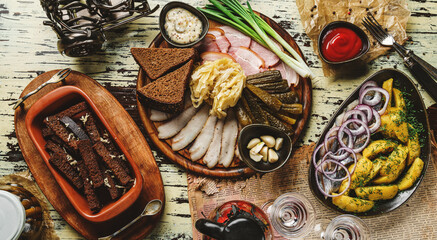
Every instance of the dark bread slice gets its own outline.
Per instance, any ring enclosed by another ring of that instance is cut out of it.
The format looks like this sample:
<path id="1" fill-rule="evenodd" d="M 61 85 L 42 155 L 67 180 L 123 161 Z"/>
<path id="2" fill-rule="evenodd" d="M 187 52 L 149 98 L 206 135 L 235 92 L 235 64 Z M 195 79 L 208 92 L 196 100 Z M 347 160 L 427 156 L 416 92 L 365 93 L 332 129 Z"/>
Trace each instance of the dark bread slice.
<path id="1" fill-rule="evenodd" d="M 148 76 L 153 80 L 157 79 L 170 70 L 186 62 L 191 59 L 195 58 L 197 54 L 195 48 L 187 48 L 183 49 L 179 48 L 132 48 L 131 51 L 132 54 L 137 63 L 141 66 Z"/>
<path id="2" fill-rule="evenodd" d="M 79 174 L 68 161 L 67 156 L 65 152 L 61 151 L 62 152 L 54 152 L 51 156 L 49 160 L 49 162 L 57 168 L 77 189 L 82 189 L 84 185 L 83 181 Z"/>
<path id="3" fill-rule="evenodd" d="M 94 149 L 111 170 L 114 174 L 119 182 L 124 186 L 132 179 L 122 166 L 119 165 L 117 161 L 112 158 L 110 153 L 102 142 L 100 142 L 100 141 L 93 145 Z"/>
<path id="4" fill-rule="evenodd" d="M 154 81 L 139 89 L 138 90 L 139 95 L 144 101 L 144 103 L 152 108 L 162 111 L 170 113 L 174 113 L 179 112 L 183 110 L 184 94 L 187 84 L 189 78 L 191 74 L 193 67 L 193 60 L 191 60 L 178 69 Z"/>
<path id="5" fill-rule="evenodd" d="M 91 185 L 95 188 L 101 187 L 104 183 L 104 178 L 97 161 L 97 156 L 94 152 L 90 140 L 79 140 L 78 145 L 79 151 L 84 163 L 84 164 L 87 168 L 88 173 L 89 177 L 92 182 Z"/>

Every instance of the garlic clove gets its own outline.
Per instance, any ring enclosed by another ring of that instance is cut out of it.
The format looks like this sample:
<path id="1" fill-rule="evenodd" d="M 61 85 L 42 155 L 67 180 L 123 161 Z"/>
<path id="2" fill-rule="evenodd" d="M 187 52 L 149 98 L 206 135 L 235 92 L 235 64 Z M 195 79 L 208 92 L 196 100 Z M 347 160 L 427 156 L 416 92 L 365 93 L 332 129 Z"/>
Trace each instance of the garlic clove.
<path id="1" fill-rule="evenodd" d="M 252 138 L 254 139 L 250 140 L 247 146 L 247 149 L 251 149 L 257 145 L 257 144 L 261 142 L 262 141 L 258 138 Z"/>
<path id="2" fill-rule="evenodd" d="M 260 154 L 261 154 L 263 158 L 261 159 L 265 162 L 269 161 L 268 160 L 268 152 L 269 148 L 266 146 L 265 146 L 261 149 Z"/>
<path id="3" fill-rule="evenodd" d="M 254 154 L 258 154 L 261 150 L 265 144 L 264 142 L 258 142 L 260 143 L 256 144 L 256 146 L 251 149 L 250 152 Z"/>
<path id="4" fill-rule="evenodd" d="M 278 161 L 279 158 L 275 150 L 271 149 L 269 149 L 268 154 L 268 160 L 270 163 L 274 163 Z"/>
<path id="5" fill-rule="evenodd" d="M 267 147 L 271 148 L 275 146 L 275 138 L 269 135 L 264 135 L 260 137 L 263 142 L 265 142 L 266 146 L 269 146 Z"/>
<path id="6" fill-rule="evenodd" d="M 263 157 L 263 156 L 257 153 L 254 153 L 250 152 L 249 154 L 251 159 L 256 162 L 260 162 Z"/>
<path id="7" fill-rule="evenodd" d="M 278 150 L 282 148 L 283 144 L 283 138 L 277 138 L 275 144 L 275 150 Z"/>

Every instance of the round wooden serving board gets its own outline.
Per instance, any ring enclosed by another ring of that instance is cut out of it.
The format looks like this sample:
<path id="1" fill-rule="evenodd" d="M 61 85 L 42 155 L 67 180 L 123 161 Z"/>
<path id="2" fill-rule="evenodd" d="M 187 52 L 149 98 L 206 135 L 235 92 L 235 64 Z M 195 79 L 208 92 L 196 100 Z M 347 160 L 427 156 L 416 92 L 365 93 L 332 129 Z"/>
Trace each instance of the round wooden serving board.
<path id="1" fill-rule="evenodd" d="M 151 121 L 149 117 L 150 115 L 150 109 L 139 101 L 138 96 L 137 97 L 137 103 L 140 117 L 151 139 L 160 150 L 172 161 L 178 164 L 189 171 L 205 176 L 222 178 L 243 177 L 252 175 L 256 172 L 248 167 L 241 161 L 235 157 L 230 168 L 217 167 L 210 169 L 207 166 L 197 162 L 193 162 L 190 158 L 189 152 L 185 149 L 177 152 L 174 152 L 171 147 L 171 140 L 162 140 L 158 138 L 157 126 L 161 123 Z M 312 92 L 311 79 L 299 77 L 299 85 L 293 88 L 299 93 L 300 102 L 303 106 L 303 112 L 302 117 L 298 120 L 294 126 L 295 132 L 292 138 L 293 145 L 296 143 L 305 127 L 311 112 Z M 303 54 L 294 40 L 289 34 L 289 33 L 273 20 L 262 14 L 258 14 L 292 46 L 304 59 Z M 171 47 L 164 39 L 161 34 L 158 34 L 149 46 L 151 48 L 166 48 Z M 137 82 L 137 90 L 148 83 L 145 72 L 140 67 Z M 210 28 L 221 26 L 222 24 L 210 20 Z"/>
<path id="2" fill-rule="evenodd" d="M 127 224 L 141 213 L 147 202 L 153 199 L 159 199 L 164 203 L 165 199 L 162 178 L 152 153 L 144 137 L 133 120 L 118 101 L 102 86 L 91 78 L 81 73 L 72 71 L 63 83 L 50 84 L 33 96 L 29 97 L 15 112 L 15 129 L 20 148 L 27 164 L 37 183 L 46 197 L 60 215 L 77 231 L 84 237 L 88 239 L 95 239 L 109 235 Z M 88 221 L 79 215 L 62 191 L 29 136 L 25 124 L 26 114 L 32 105 L 42 96 L 57 88 L 66 85 L 73 85 L 83 90 L 92 100 L 101 112 L 121 142 L 127 149 L 139 168 L 143 179 L 143 186 L 142 191 L 137 201 L 123 213 L 107 222 L 97 223 Z M 157 224 L 162 213 L 162 209 L 157 215 L 150 217 L 144 217 L 114 239 L 140 239 L 145 237 Z M 24 90 L 20 98 L 51 78 L 58 70 L 54 70 L 40 75 L 31 82 Z"/>

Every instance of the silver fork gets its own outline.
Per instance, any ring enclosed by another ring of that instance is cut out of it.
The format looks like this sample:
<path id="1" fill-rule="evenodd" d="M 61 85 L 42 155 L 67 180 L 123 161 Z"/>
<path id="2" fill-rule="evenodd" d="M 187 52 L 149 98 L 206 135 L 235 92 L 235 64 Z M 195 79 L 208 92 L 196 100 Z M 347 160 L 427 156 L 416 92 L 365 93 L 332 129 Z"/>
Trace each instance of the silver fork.
<path id="1" fill-rule="evenodd" d="M 49 84 L 55 83 L 59 82 L 63 80 L 70 74 L 71 70 L 70 68 L 66 68 L 61 70 L 55 74 L 46 82 L 41 85 L 36 89 L 30 92 L 21 98 L 14 102 L 8 105 L 14 105 L 13 108 L 14 110 L 20 106 L 25 100 L 36 93 L 43 88 Z"/>
<path id="2" fill-rule="evenodd" d="M 414 75 L 418 81 L 430 95 L 437 102 L 437 84 L 434 79 L 437 79 L 437 69 L 419 57 L 410 50 L 407 49 L 395 41 L 392 35 L 389 34 L 377 21 L 371 13 L 367 13 L 367 17 L 364 18 L 362 23 L 365 27 L 372 35 L 381 45 L 386 46 L 392 47 L 403 57 L 404 63 Z"/>

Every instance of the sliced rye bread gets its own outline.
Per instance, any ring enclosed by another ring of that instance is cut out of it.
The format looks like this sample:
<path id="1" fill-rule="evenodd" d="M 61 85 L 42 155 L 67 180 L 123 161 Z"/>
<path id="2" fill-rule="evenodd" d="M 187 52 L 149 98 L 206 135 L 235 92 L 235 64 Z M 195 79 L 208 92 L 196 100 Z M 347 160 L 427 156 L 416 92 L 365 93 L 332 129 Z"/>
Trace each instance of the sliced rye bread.
<path id="1" fill-rule="evenodd" d="M 175 113 L 179 112 L 183 110 L 184 94 L 187 84 L 189 78 L 191 74 L 193 67 L 193 60 L 191 60 L 178 69 L 152 82 L 141 88 L 137 91 L 141 99 L 143 99 L 145 104 L 152 108 L 165 112 L 171 113 Z"/>
<path id="2" fill-rule="evenodd" d="M 170 70 L 175 68 L 181 65 L 191 59 L 195 58 L 197 54 L 194 48 L 179 49 L 181 48 L 132 48 L 131 52 L 133 56 L 136 61 L 143 69 L 149 77 L 150 79 L 154 80 L 160 77 Z"/>

